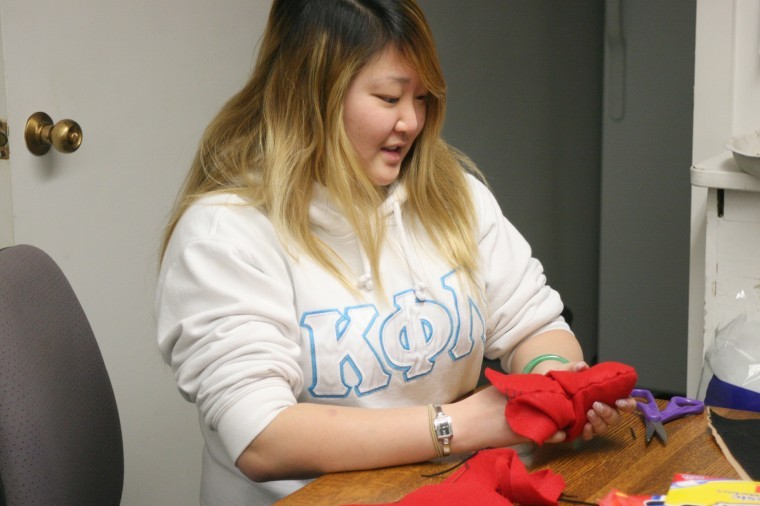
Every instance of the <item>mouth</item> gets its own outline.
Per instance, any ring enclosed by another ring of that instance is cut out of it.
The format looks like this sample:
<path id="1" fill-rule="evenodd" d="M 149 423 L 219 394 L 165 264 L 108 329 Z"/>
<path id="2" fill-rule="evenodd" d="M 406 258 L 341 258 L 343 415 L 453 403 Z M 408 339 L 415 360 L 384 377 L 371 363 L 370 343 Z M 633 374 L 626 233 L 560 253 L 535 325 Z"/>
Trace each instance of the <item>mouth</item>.
<path id="1" fill-rule="evenodd" d="M 387 146 L 381 148 L 382 151 L 392 153 L 401 153 L 403 147 L 399 146 Z"/>

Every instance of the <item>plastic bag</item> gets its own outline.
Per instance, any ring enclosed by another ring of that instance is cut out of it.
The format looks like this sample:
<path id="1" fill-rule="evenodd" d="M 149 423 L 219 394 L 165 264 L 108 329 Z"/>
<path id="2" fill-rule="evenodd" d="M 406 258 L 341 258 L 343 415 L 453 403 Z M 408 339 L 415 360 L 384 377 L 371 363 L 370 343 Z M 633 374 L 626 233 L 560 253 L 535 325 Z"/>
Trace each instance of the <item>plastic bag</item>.
<path id="1" fill-rule="evenodd" d="M 749 320 L 744 313 L 716 332 L 715 343 L 706 351 L 706 359 L 714 375 L 709 384 L 705 399 L 707 404 L 732 408 L 760 411 L 760 320 Z"/>
<path id="2" fill-rule="evenodd" d="M 724 327 L 717 331 L 714 345 L 707 352 L 706 357 L 714 374 L 724 381 L 740 387 L 760 393 L 760 320 L 748 321 L 746 315 L 741 315 Z"/>

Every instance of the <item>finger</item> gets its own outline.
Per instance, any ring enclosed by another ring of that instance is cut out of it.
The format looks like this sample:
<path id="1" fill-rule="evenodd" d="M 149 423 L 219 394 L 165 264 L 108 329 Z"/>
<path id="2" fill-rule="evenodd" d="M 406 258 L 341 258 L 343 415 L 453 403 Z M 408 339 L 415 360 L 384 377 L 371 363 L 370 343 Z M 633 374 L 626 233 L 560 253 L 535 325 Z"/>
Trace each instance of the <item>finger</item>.
<path id="1" fill-rule="evenodd" d="M 566 433 L 563 431 L 557 431 L 545 441 L 548 443 L 558 443 L 563 442 L 566 438 Z"/>
<path id="2" fill-rule="evenodd" d="M 620 399 L 615 402 L 616 407 L 620 410 L 627 413 L 633 413 L 636 409 L 636 403 L 635 399 L 628 397 L 630 398 Z"/>
<path id="3" fill-rule="evenodd" d="M 578 361 L 580 362 L 575 362 L 571 364 L 571 366 L 570 370 L 573 372 L 580 372 L 584 370 L 589 369 L 589 367 L 587 363 L 583 361 Z"/>
<path id="4" fill-rule="evenodd" d="M 605 434 L 608 430 L 609 426 L 605 419 L 601 417 L 595 409 L 590 409 L 587 413 L 587 417 L 588 421 L 592 428 L 593 434 L 597 435 L 601 435 Z"/>
<path id="5" fill-rule="evenodd" d="M 621 419 L 620 413 L 615 409 L 607 405 L 600 402 L 595 402 L 593 405 L 593 410 L 607 425 L 612 426 L 616 425 L 620 423 Z"/>
<path id="6" fill-rule="evenodd" d="M 594 430 L 591 424 L 592 423 L 586 423 L 584 426 L 581 436 L 583 440 L 587 441 L 591 440 L 594 436 Z"/>

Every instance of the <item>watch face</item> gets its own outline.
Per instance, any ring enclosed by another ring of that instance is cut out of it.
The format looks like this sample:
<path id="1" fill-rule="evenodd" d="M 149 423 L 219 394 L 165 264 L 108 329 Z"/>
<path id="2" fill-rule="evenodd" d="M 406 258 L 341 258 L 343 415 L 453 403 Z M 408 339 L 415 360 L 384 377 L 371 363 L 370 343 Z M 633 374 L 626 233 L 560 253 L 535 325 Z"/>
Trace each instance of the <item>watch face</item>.
<path id="1" fill-rule="evenodd" d="M 450 418 L 446 417 L 445 419 L 434 420 L 434 424 L 436 435 L 439 438 L 451 437 L 452 433 L 451 423 Z"/>

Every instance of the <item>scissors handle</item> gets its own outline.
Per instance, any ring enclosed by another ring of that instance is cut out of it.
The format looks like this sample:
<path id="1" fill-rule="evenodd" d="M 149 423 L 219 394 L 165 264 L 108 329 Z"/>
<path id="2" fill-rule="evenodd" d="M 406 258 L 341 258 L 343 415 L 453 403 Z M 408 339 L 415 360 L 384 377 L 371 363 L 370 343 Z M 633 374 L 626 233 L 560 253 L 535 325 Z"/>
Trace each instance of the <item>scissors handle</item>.
<path id="1" fill-rule="evenodd" d="M 673 396 L 668 404 L 661 414 L 662 419 L 661 420 L 663 424 L 674 419 L 690 414 L 698 414 L 703 412 L 704 408 L 704 403 L 698 400 L 680 396 Z"/>
<path id="2" fill-rule="evenodd" d="M 661 421 L 662 416 L 653 395 L 649 390 L 643 389 L 633 389 L 630 396 L 634 398 L 645 399 L 646 402 L 637 401 L 637 408 L 643 415 L 645 419 L 651 422 L 657 422 Z"/>

